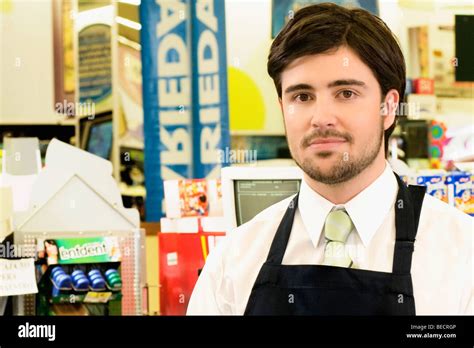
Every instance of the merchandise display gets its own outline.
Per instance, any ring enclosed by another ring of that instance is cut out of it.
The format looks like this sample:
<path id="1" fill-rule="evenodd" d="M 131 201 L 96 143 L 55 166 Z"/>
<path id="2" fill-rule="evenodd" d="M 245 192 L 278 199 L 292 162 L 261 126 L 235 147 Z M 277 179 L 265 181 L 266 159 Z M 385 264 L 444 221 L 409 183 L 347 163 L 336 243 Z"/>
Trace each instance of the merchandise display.
<path id="1" fill-rule="evenodd" d="M 406 184 L 426 186 L 427 188 L 427 193 L 456 208 L 472 216 L 474 215 L 474 199 L 473 174 L 469 172 L 463 172 L 455 171 L 449 172 L 441 170 L 423 170 L 421 173 L 408 176 L 406 175 L 399 176 Z"/>
<path id="2" fill-rule="evenodd" d="M 39 293 L 36 302 L 38 315 L 62 315 L 66 306 L 73 305 L 75 311 L 79 310 L 85 315 L 95 315 L 96 311 L 92 313 L 88 311 L 86 304 L 97 304 L 93 308 L 97 309 L 100 303 L 104 308 L 100 311 L 106 315 L 121 315 L 122 281 L 119 270 L 121 257 L 118 251 L 118 241 L 114 238 L 108 238 L 91 238 L 47 240 L 43 241 L 44 249 L 39 251 L 37 265 L 37 273 Z M 83 308 L 77 309 L 83 303 Z"/>
<path id="3" fill-rule="evenodd" d="M 447 187 L 444 175 L 421 175 L 416 177 L 416 184 L 428 187 L 427 188 L 427 193 L 447 203 L 448 201 L 448 196 Z"/>
<path id="4" fill-rule="evenodd" d="M 446 179 L 446 183 L 448 188 L 448 192 L 449 202 L 457 208 L 466 213 L 474 217 L 474 188 L 473 183 L 474 175 L 467 173 L 450 174 Z"/>

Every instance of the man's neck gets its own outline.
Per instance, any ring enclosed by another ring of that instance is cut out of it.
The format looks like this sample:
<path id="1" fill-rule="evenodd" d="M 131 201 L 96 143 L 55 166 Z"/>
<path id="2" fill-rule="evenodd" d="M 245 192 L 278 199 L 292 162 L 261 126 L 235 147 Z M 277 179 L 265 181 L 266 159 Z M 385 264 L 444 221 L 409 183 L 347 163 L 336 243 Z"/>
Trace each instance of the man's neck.
<path id="1" fill-rule="evenodd" d="M 334 185 L 327 185 L 309 178 L 305 173 L 304 176 L 306 183 L 316 192 L 320 195 L 334 204 L 345 204 L 375 181 L 385 170 L 386 163 L 385 158 L 383 156 L 376 158 L 372 164 L 356 176 L 348 181 Z"/>

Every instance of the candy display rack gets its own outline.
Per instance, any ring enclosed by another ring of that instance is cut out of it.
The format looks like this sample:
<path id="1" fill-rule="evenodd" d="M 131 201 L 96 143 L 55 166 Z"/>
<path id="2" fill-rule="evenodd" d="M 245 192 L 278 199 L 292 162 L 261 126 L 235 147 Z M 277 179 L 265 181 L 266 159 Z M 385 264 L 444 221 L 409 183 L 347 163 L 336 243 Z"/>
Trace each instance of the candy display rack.
<path id="1" fill-rule="evenodd" d="M 76 232 L 77 234 L 56 232 L 27 232 L 23 231 L 15 233 L 15 244 L 25 246 L 24 250 L 28 250 L 36 255 L 29 255 L 39 261 L 37 253 L 38 248 L 46 238 L 54 240 L 76 238 L 88 238 L 113 237 L 117 239 L 120 250 L 121 257 L 121 261 L 113 262 L 106 264 L 113 268 L 119 268 L 123 284 L 121 290 L 120 296 L 115 296 L 115 300 L 120 300 L 120 306 L 114 305 L 112 313 L 118 315 L 141 315 L 146 314 L 146 297 L 145 264 L 144 245 L 145 239 L 144 230 L 138 229 L 126 231 Z M 46 314 L 38 312 L 38 306 L 40 293 L 39 295 L 31 295 L 19 296 L 14 299 L 14 315 L 31 315 Z M 46 281 L 44 277 L 48 277 L 53 267 L 50 266 L 44 275 L 38 275 L 38 279 L 41 289 L 41 281 Z M 80 302 L 80 297 L 72 296 L 68 302 L 72 304 Z M 85 267 L 93 267 L 94 264 L 86 264 Z M 120 307 L 120 312 L 117 311 L 117 307 Z"/>

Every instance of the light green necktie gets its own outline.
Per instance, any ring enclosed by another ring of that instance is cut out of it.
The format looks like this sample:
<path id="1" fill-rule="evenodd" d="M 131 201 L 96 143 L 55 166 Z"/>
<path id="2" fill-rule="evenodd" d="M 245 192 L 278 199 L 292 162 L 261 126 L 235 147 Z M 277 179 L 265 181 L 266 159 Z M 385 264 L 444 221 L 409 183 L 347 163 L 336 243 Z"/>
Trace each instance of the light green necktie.
<path id="1" fill-rule="evenodd" d="M 353 228 L 353 223 L 349 216 L 345 210 L 337 210 L 329 213 L 325 222 L 324 230 L 326 242 L 323 265 L 342 267 L 350 268 L 353 267 L 353 263 L 349 255 L 347 255 L 345 248 L 345 244 L 349 235 Z"/>

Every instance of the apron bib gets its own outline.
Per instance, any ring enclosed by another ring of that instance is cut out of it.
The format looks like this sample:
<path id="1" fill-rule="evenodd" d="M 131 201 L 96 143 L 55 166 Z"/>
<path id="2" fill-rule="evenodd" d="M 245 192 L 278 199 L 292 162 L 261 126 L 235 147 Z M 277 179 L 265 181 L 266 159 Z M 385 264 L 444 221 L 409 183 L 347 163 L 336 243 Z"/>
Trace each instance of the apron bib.
<path id="1" fill-rule="evenodd" d="M 396 174 L 399 188 L 395 208 L 396 237 L 392 273 L 319 265 L 281 265 L 290 235 L 298 202 L 298 194 L 291 202 L 279 226 L 272 243 L 268 256 L 259 273 L 250 295 L 244 315 L 415 315 L 415 303 L 411 275 L 411 261 L 420 213 L 426 188 L 422 186 L 406 186 Z"/>

